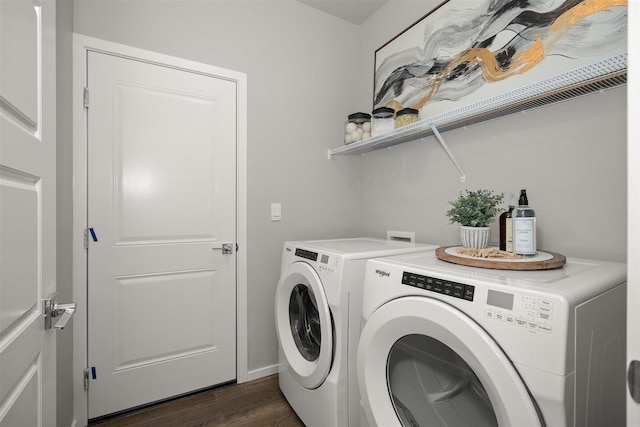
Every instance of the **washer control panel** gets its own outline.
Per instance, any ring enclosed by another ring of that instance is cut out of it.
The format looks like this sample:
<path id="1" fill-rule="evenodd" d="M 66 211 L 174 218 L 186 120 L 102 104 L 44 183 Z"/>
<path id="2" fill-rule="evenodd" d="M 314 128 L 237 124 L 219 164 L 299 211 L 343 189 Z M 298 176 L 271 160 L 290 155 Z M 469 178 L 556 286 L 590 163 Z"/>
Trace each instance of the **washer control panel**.
<path id="1" fill-rule="evenodd" d="M 474 286 L 451 281 L 438 278 L 411 273 L 404 271 L 402 279 L 402 284 L 453 297 L 469 301 L 473 301 L 475 288 Z"/>
<path id="2" fill-rule="evenodd" d="M 303 249 L 299 248 L 296 248 L 295 253 L 296 256 L 315 262 L 316 262 L 315 267 L 318 272 L 333 273 L 339 264 L 339 259 L 337 256 L 333 256 Z"/>
<path id="3" fill-rule="evenodd" d="M 493 290 L 489 289 L 487 295 L 487 308 L 484 313 L 486 317 L 534 331 L 552 334 L 553 310 L 553 303 L 550 299 L 529 295 L 516 294 Z"/>
<path id="4" fill-rule="evenodd" d="M 318 260 L 318 255 L 320 255 L 316 252 L 305 250 L 300 248 L 296 248 L 295 253 L 295 255 L 309 260 L 316 261 Z"/>

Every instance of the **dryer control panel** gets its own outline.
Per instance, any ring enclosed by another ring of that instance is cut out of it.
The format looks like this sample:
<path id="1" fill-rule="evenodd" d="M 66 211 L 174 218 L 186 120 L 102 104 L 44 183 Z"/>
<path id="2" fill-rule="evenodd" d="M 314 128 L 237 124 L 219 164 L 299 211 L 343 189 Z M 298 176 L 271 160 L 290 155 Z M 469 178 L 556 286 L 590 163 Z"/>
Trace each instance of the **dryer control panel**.
<path id="1" fill-rule="evenodd" d="M 470 301 L 473 301 L 475 288 L 474 286 L 451 281 L 438 278 L 411 273 L 404 271 L 402 279 L 402 284 L 411 286 L 433 292 L 446 295 L 453 297 Z"/>

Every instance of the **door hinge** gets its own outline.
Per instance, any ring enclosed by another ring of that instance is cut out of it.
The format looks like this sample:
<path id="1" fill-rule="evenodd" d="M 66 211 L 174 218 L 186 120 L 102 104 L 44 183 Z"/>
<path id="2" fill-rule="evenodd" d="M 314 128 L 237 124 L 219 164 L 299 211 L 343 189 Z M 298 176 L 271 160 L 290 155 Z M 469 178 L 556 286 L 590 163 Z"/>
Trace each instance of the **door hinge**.
<path id="1" fill-rule="evenodd" d="M 84 108 L 89 108 L 89 90 L 86 86 L 83 90 L 83 104 Z"/>
<path id="2" fill-rule="evenodd" d="M 85 368 L 84 371 L 84 389 L 87 390 L 89 389 L 89 368 Z"/>

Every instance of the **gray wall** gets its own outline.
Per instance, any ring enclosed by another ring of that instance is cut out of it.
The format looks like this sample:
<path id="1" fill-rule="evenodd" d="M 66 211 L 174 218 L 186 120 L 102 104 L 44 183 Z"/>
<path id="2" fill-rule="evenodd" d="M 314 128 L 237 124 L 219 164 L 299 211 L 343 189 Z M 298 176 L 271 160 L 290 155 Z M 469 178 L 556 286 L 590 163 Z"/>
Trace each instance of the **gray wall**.
<path id="1" fill-rule="evenodd" d="M 459 244 L 458 227 L 448 223 L 445 213 L 461 190 L 485 188 L 517 197 L 521 188 L 526 188 L 530 204 L 536 209 L 538 229 L 538 247 L 570 256 L 622 261 L 626 261 L 626 87 L 601 93 L 445 133 L 443 137 L 466 174 L 466 182 L 461 183 L 458 172 L 434 137 L 367 154 L 361 160 L 361 202 L 363 234 L 384 236 L 385 229 L 415 231 L 418 241 L 449 245 Z M 373 52 L 439 4 L 441 0 L 419 1 L 392 0 L 362 25 L 361 90 L 361 105 L 371 105 L 373 82 Z M 492 226 L 492 240 L 497 243 L 498 231 L 496 222 Z"/>
<path id="2" fill-rule="evenodd" d="M 282 243 L 287 240 L 343 237 L 362 235 L 384 236 L 387 229 L 416 231 L 418 241 L 442 244 L 458 244 L 457 229 L 447 223 L 444 212 L 461 189 L 489 188 L 515 194 L 525 187 L 538 216 L 540 247 L 572 256 L 626 260 L 626 89 L 616 90 L 442 134 L 468 176 L 461 184 L 456 170 L 433 137 L 368 154 L 363 157 L 339 156 L 326 160 L 326 149 L 340 145 L 343 123 L 348 113 L 370 110 L 373 84 L 373 51 L 437 5 L 441 0 L 393 0 L 359 27 L 290 0 L 246 1 L 161 0 L 151 1 L 75 0 L 73 26 L 78 33 L 243 72 L 248 74 L 248 238 L 249 372 L 277 364 L 277 344 L 274 324 L 273 299 L 278 276 Z M 282 202 L 283 222 L 270 222 L 269 203 Z"/>
<path id="3" fill-rule="evenodd" d="M 288 240 L 355 236 L 358 230 L 358 159 L 344 158 L 327 161 L 327 150 L 342 140 L 342 124 L 349 112 L 355 111 L 358 101 L 359 27 L 328 15 L 294 1 L 222 1 L 180 0 L 146 1 L 76 0 L 74 8 L 74 31 L 81 34 L 180 57 L 246 73 L 248 77 L 248 326 L 249 372 L 276 364 L 278 358 L 274 314 L 274 296 L 279 274 L 282 243 Z M 282 202 L 282 222 L 270 222 L 270 202 Z"/>

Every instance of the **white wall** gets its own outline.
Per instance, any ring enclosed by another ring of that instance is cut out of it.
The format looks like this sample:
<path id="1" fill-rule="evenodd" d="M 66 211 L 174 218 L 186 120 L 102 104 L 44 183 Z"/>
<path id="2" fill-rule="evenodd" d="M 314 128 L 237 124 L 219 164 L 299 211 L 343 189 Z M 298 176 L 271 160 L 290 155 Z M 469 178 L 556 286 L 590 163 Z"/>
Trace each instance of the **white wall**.
<path id="1" fill-rule="evenodd" d="M 241 248 L 241 256 L 248 249 L 248 298 L 249 372 L 275 365 L 278 360 L 274 313 L 274 296 L 279 274 L 282 243 L 288 240 L 352 236 L 357 235 L 358 211 L 357 160 L 350 157 L 327 161 L 327 149 L 342 140 L 342 127 L 347 114 L 357 109 L 358 94 L 359 27 L 290 0 L 268 1 L 226 1 L 176 0 L 148 1 L 76 0 L 74 8 L 74 32 L 246 73 L 248 78 L 248 231 L 249 248 Z M 282 222 L 270 222 L 270 202 L 282 202 Z"/>
<path id="2" fill-rule="evenodd" d="M 449 225 L 445 213 L 449 207 L 448 201 L 455 199 L 461 190 L 486 188 L 514 195 L 516 203 L 519 189 L 526 188 L 530 204 L 536 209 L 538 224 L 538 247 L 569 256 L 626 261 L 626 87 L 602 93 L 444 133 L 443 137 L 466 174 L 466 182 L 461 183 L 458 172 L 434 137 L 367 154 L 361 159 L 362 188 L 363 234 L 384 236 L 384 229 L 415 231 L 418 241 L 447 245 L 459 244 L 458 225 Z M 423 1 L 392 0 L 362 25 L 361 99 L 371 107 L 373 80 L 373 52 L 437 5 L 441 0 Z M 498 229 L 494 222 L 491 240 L 497 243 Z"/>

